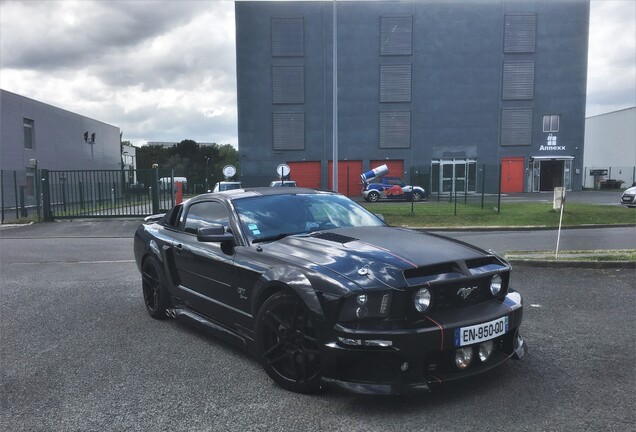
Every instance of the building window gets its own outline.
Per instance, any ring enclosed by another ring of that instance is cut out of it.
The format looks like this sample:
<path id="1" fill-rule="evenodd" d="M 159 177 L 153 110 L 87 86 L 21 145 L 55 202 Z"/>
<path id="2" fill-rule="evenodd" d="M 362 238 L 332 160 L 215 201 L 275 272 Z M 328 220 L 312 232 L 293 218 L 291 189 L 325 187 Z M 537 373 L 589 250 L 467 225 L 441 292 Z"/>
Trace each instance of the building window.
<path id="1" fill-rule="evenodd" d="M 404 65 L 380 65 L 380 102 L 411 102 L 411 87 L 412 73 L 410 64 Z"/>
<path id="2" fill-rule="evenodd" d="M 380 112 L 380 141 L 380 148 L 410 148 L 411 124 L 411 112 Z"/>
<path id="3" fill-rule="evenodd" d="M 24 141 L 24 147 L 27 149 L 33 149 L 34 137 L 33 131 L 34 121 L 30 119 L 25 118 L 23 119 Z"/>
<path id="4" fill-rule="evenodd" d="M 304 57 L 304 24 L 302 18 L 272 18 L 271 25 L 271 33 L 272 57 Z"/>
<path id="5" fill-rule="evenodd" d="M 533 99 L 534 89 L 534 61 L 505 61 L 503 68 L 503 88 L 502 95 L 504 100 L 526 100 Z"/>
<path id="6" fill-rule="evenodd" d="M 272 95 L 274 104 L 304 104 L 304 66 L 274 66 L 272 70 Z"/>
<path id="7" fill-rule="evenodd" d="M 304 150 L 305 146 L 305 124 L 304 113 L 300 112 L 292 113 L 273 113 L 273 146 L 274 150 Z"/>
<path id="8" fill-rule="evenodd" d="M 532 120 L 533 116 L 532 109 L 503 109 L 501 113 L 501 123 L 500 146 L 520 146 L 531 145 L 532 133 Z"/>
<path id="9" fill-rule="evenodd" d="M 380 55 L 412 55 L 412 35 L 413 29 L 411 16 L 405 17 L 381 17 L 381 40 Z"/>
<path id="10" fill-rule="evenodd" d="M 560 122 L 560 115 L 544 115 L 543 118 L 543 132 L 559 132 Z"/>
<path id="11" fill-rule="evenodd" d="M 505 15 L 504 48 L 504 53 L 534 53 L 536 48 L 536 15 Z"/>

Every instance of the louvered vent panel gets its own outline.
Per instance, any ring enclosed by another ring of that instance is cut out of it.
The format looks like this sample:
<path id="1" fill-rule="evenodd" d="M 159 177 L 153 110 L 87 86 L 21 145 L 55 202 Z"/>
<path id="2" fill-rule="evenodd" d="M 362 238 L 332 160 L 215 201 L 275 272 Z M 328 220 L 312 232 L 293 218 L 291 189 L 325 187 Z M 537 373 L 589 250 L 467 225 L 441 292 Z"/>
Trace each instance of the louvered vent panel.
<path id="1" fill-rule="evenodd" d="M 272 81 L 273 99 L 273 104 L 300 104 L 304 103 L 304 66 L 274 66 L 272 72 L 273 77 Z"/>
<path id="2" fill-rule="evenodd" d="M 501 116 L 501 146 L 522 146 L 531 145 L 532 139 L 532 122 L 533 114 L 531 109 L 503 109 Z"/>
<path id="3" fill-rule="evenodd" d="M 381 17 L 381 55 L 412 55 L 412 36 L 413 30 L 412 21 L 412 17 Z"/>
<path id="4" fill-rule="evenodd" d="M 411 123 L 411 112 L 380 112 L 380 148 L 410 148 Z"/>
<path id="5" fill-rule="evenodd" d="M 380 71 L 380 102 L 411 102 L 411 64 L 407 65 L 382 65 Z"/>
<path id="6" fill-rule="evenodd" d="M 274 150 L 304 150 L 304 145 L 305 126 L 304 121 L 304 113 L 273 113 L 273 144 Z"/>
<path id="7" fill-rule="evenodd" d="M 504 47 L 504 53 L 534 53 L 536 48 L 536 15 L 505 15 Z"/>
<path id="8" fill-rule="evenodd" d="M 272 18 L 272 30 L 271 34 L 272 40 L 272 57 L 300 57 L 304 56 L 304 23 L 302 18 Z"/>
<path id="9" fill-rule="evenodd" d="M 508 100 L 533 99 L 534 87 L 534 62 L 530 61 L 511 61 L 504 62 L 503 75 L 503 99 Z"/>

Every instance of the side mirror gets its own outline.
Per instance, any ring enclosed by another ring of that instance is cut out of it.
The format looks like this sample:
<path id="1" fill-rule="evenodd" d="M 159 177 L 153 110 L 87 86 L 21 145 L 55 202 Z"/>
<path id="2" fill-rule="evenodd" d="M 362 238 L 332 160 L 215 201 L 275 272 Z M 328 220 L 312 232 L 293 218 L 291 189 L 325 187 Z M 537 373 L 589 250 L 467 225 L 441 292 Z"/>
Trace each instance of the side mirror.
<path id="1" fill-rule="evenodd" d="M 217 242 L 221 243 L 228 242 L 233 242 L 234 238 L 233 234 L 225 231 L 225 226 L 218 224 L 212 224 L 208 226 L 197 229 L 197 240 L 200 242 Z"/>

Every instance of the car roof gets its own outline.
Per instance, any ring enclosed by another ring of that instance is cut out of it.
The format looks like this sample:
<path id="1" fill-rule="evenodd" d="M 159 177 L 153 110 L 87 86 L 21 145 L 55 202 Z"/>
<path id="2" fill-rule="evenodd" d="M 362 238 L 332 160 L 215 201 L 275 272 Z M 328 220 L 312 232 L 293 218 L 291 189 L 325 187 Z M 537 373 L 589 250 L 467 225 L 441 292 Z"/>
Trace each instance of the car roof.
<path id="1" fill-rule="evenodd" d="M 308 188 L 289 187 L 285 188 L 258 187 L 253 188 L 235 189 L 211 193 L 207 193 L 199 195 L 190 199 L 189 203 L 192 203 L 212 198 L 222 198 L 229 201 L 245 198 L 258 196 L 281 195 L 310 194 L 333 194 L 333 192 L 321 191 Z"/>

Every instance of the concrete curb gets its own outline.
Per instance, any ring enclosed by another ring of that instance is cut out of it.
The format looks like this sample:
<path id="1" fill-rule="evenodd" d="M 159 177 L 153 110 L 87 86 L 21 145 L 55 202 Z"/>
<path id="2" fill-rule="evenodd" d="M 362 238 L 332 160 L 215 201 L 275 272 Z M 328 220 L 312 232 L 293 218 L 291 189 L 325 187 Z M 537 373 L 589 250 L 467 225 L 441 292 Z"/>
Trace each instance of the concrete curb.
<path id="1" fill-rule="evenodd" d="M 417 231 L 472 231 L 476 232 L 499 231 L 538 231 L 557 230 L 559 227 L 539 226 L 518 226 L 514 227 L 504 226 L 491 226 L 493 227 L 475 226 L 447 227 L 415 227 L 401 226 L 399 227 L 411 229 Z M 568 226 L 562 226 L 561 230 L 584 229 L 613 228 L 621 228 L 632 227 L 636 228 L 636 224 L 605 224 L 603 225 L 590 225 Z"/>
<path id="2" fill-rule="evenodd" d="M 514 266 L 518 266 L 542 268 L 583 268 L 606 269 L 627 269 L 636 270 L 636 262 L 632 261 L 575 261 L 569 260 L 557 261 L 547 260 L 525 259 L 510 259 L 506 258 L 506 260 Z"/>

